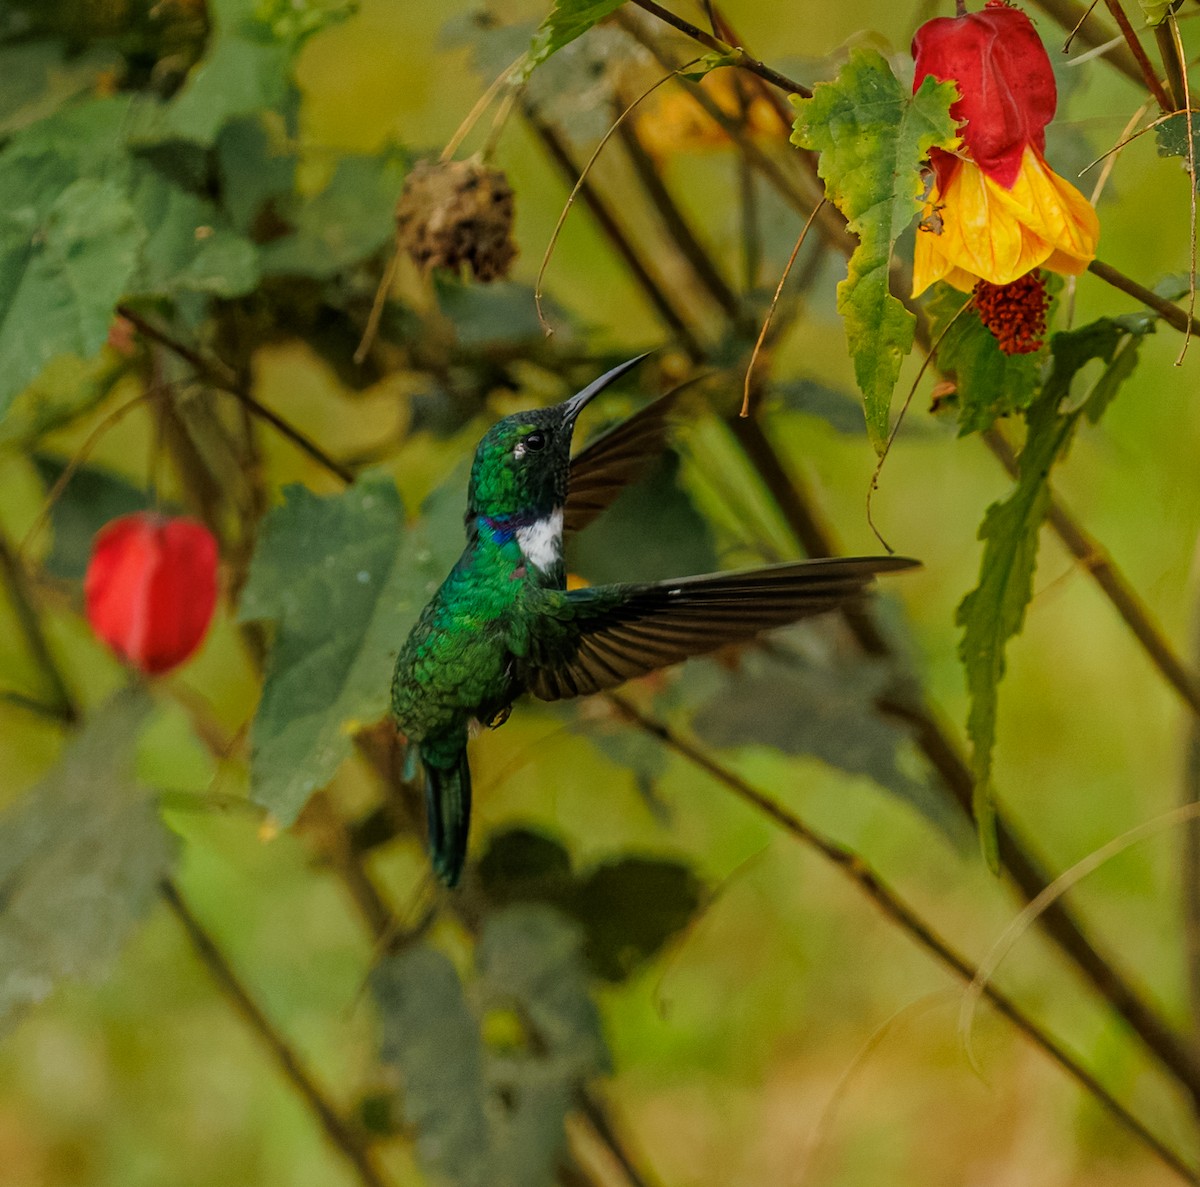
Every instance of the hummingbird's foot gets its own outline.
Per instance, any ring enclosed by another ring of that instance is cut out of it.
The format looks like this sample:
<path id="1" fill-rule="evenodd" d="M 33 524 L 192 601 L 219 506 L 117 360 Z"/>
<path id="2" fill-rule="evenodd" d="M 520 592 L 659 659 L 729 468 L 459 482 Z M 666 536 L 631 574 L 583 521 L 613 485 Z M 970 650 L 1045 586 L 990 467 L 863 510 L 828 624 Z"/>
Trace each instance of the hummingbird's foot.
<path id="1" fill-rule="evenodd" d="M 503 725 L 510 717 L 512 709 L 511 704 L 501 709 L 489 720 L 485 723 L 488 729 L 496 729 Z"/>

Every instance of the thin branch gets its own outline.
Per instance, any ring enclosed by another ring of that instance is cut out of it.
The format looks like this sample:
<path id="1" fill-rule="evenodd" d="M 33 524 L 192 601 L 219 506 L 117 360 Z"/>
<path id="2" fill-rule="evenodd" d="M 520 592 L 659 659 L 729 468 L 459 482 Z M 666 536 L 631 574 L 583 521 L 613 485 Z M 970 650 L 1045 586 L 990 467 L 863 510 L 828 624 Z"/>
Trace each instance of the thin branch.
<path id="1" fill-rule="evenodd" d="M 372 1154 L 362 1138 L 340 1114 L 304 1068 L 299 1056 L 274 1026 L 240 980 L 216 942 L 198 920 L 173 882 L 165 879 L 161 886 L 162 896 L 182 927 L 195 952 L 232 1007 L 266 1047 L 279 1068 L 317 1119 L 330 1142 L 344 1155 L 365 1187 L 389 1187 Z"/>
<path id="2" fill-rule="evenodd" d="M 1138 66 L 1144 83 L 1164 113 L 1178 110 L 1179 104 L 1164 88 L 1147 54 L 1129 20 L 1119 0 L 1105 0 L 1106 6 L 1114 18 L 1123 37 Z"/>
<path id="3" fill-rule="evenodd" d="M 48 683 L 53 705 L 39 708 L 51 708 L 54 716 L 70 726 L 80 721 L 79 709 L 46 637 L 28 576 L 20 559 L 4 533 L 0 530 L 0 568 L 19 627 L 31 655 L 36 662 L 40 673 Z M 32 704 L 37 703 L 23 699 L 24 703 Z"/>
<path id="4" fill-rule="evenodd" d="M 1103 58 L 1136 84 L 1144 84 L 1146 79 L 1130 46 L 1114 39 L 1108 29 L 1103 27 L 1100 21 L 1086 19 L 1088 10 L 1076 0 L 1033 0 L 1036 4 L 1065 30 L 1071 31 L 1073 37 L 1091 49 L 1098 49 L 1110 43 L 1114 43 L 1102 53 Z"/>
<path id="5" fill-rule="evenodd" d="M 786 92 L 799 94 L 805 97 L 811 97 L 811 90 L 800 83 L 775 70 L 748 54 L 743 48 L 731 46 L 713 35 L 662 7 L 653 0 L 632 0 L 637 6 L 717 53 L 732 56 L 734 65 L 755 74 Z"/>
<path id="6" fill-rule="evenodd" d="M 1155 312 L 1174 329 L 1183 332 L 1200 333 L 1200 320 L 1189 318 L 1187 312 L 1174 303 L 1162 297 L 1110 266 L 1097 259 L 1088 264 L 1088 272 L 1139 301 Z"/>
<path id="7" fill-rule="evenodd" d="M 350 470 L 328 455 L 317 443 L 274 412 L 256 400 L 233 372 L 220 360 L 207 357 L 148 321 L 128 306 L 119 305 L 116 312 L 130 322 L 146 337 L 158 343 L 192 366 L 198 376 L 213 387 L 234 396 L 253 414 L 270 425 L 324 468 L 348 485 L 353 484 L 355 476 Z"/>
<path id="8" fill-rule="evenodd" d="M 814 850 L 856 885 L 895 925 L 969 986 L 975 981 L 978 968 L 939 935 L 853 851 L 844 848 L 811 827 L 778 802 L 659 721 L 649 717 L 620 694 L 608 693 L 605 698 L 632 724 L 716 780 L 794 838 Z M 1197 1171 L 1124 1106 L 1086 1067 L 1018 1007 L 1010 998 L 985 981 L 981 987 L 995 1008 L 1097 1100 L 1132 1134 L 1187 1183 L 1197 1182 Z"/>
<path id="9" fill-rule="evenodd" d="M 1184 951 L 1192 1025 L 1196 1046 L 1200 1049 L 1200 821 L 1192 821 L 1186 826 L 1180 858 L 1184 936 Z M 1189 723 L 1181 775 L 1182 802 L 1186 804 L 1200 801 L 1200 716 L 1194 716 Z M 1193 593 L 1193 656 L 1200 661 L 1200 599 Z"/>
<path id="10" fill-rule="evenodd" d="M 633 1161 L 616 1130 L 606 1104 L 594 1091 L 584 1088 L 577 1095 L 578 1107 L 597 1137 L 613 1156 L 627 1179 L 631 1187 L 653 1187 L 653 1182 Z"/>

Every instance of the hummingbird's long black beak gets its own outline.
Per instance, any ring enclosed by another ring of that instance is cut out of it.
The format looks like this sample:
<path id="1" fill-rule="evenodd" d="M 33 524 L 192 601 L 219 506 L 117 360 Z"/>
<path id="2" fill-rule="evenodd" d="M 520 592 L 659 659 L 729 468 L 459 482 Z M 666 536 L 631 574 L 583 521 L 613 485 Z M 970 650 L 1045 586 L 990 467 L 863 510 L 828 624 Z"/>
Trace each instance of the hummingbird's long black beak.
<path id="1" fill-rule="evenodd" d="M 646 358 L 652 352 L 647 352 L 623 363 L 606 372 L 564 403 L 565 423 L 569 426 L 573 425 L 575 420 L 586 404 L 596 396 Z"/>

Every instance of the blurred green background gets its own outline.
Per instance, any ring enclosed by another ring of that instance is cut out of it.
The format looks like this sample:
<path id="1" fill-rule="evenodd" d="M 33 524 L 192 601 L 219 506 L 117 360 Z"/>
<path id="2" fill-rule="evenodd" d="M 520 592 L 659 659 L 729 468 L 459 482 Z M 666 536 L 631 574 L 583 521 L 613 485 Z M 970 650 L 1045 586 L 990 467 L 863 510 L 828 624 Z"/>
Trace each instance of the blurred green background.
<path id="1" fill-rule="evenodd" d="M 603 1086 L 631 1150 L 668 1187 L 744 1184 L 1159 1184 L 1168 1174 L 1052 1063 L 985 1009 L 976 1025 L 974 1070 L 956 1032 L 959 986 L 837 874 L 680 758 L 656 751 L 652 799 L 639 790 L 635 756 L 594 745 L 576 719 L 531 703 L 473 745 L 477 792 L 474 846 L 514 823 L 548 829 L 582 866 L 629 852 L 674 857 L 695 868 L 710 893 L 702 912 L 626 984 L 598 990 L 614 1067 Z M 159 906 L 136 931 L 107 978 L 63 985 L 8 1032 L 0 1046 L 0 1181 L 7 1185 L 349 1184 L 356 1180 Z M 259 678 L 227 608 L 198 658 L 172 678 L 138 758 L 182 844 L 177 880 L 267 1012 L 348 1116 L 392 1084 L 378 1062 L 375 1013 L 362 989 L 376 953 L 307 823 L 274 836 L 249 806 L 243 731 L 255 709 Z M 995 780 L 1001 801 L 1054 871 L 1180 800 L 1187 723 L 1180 705 L 1080 566 L 1046 533 L 1030 612 L 1003 682 Z M 304 333 L 277 335 L 248 351 L 256 396 L 338 457 L 380 459 L 413 509 L 459 465 L 491 417 L 563 394 L 537 354 L 529 291 L 568 190 L 519 112 L 504 124 L 493 158 L 515 189 L 518 256 L 499 325 L 522 318 L 528 344 L 514 346 L 520 391 L 493 389 L 448 433 L 413 427 L 428 361 L 453 350 L 433 337 L 433 286 L 403 263 L 394 289 L 430 341 L 405 340 L 369 384 L 352 388 Z M 318 196 L 346 154 L 437 155 L 494 76 L 473 66 L 471 4 L 367 0 L 305 41 L 295 63 L 300 192 Z M 1109 551 L 1179 647 L 1190 646 L 1198 522 L 1196 348 L 1177 366 L 1181 338 L 1163 327 L 1101 426 L 1082 431 L 1055 489 Z M 979 521 L 1009 482 L 984 447 L 926 411 L 927 378 L 883 473 L 873 512 L 890 545 L 925 564 L 883 593 L 916 668 L 956 737 L 967 714 L 953 609 L 977 578 Z M 887 790 L 815 758 L 755 745 L 729 747 L 723 757 L 870 863 L 966 952 L 979 959 L 1019 906 L 961 828 L 939 828 Z M 1182 909 L 1182 834 L 1176 829 L 1121 855 L 1071 893 L 1096 937 L 1181 1029 L 1192 1033 Z M 1029 934 L 1000 974 L 1006 988 L 1177 1149 L 1195 1151 L 1194 1118 L 1183 1096 L 1043 938 Z M 581 355 L 654 349 L 670 337 L 584 207 L 575 206 L 546 271 L 546 292 L 572 325 L 557 340 Z M 809 80 L 832 76 L 847 45 L 873 44 L 903 68 L 904 51 L 931 4 L 766 5 L 728 0 L 723 12 L 759 58 Z M 1146 284 L 1188 270 L 1188 178 L 1145 137 L 1121 154 L 1101 205 L 1101 257 Z M 776 400 L 766 406 L 768 432 L 850 553 L 877 551 L 863 506 L 875 459 L 866 438 Z M 707 419 L 679 432 L 683 489 L 707 516 L 723 564 L 794 548 L 754 478 Z M 682 147 L 663 162 L 664 178 L 728 277 L 745 276 L 739 155 Z M 1067 175 L 1114 145 L 1143 93 L 1097 60 L 1070 68 L 1049 157 Z M 804 377 L 850 394 L 855 385 L 832 295 L 843 264 L 822 263 L 771 363 L 776 381 Z M 68 589 L 47 593 L 49 637 L 83 702 L 97 705 L 125 677 L 90 637 Z M 13 802 L 56 762 L 63 731 L 17 706 L 0 704 L 0 799 Z M 46 496 L 24 441 L 13 434 L 0 456 L 0 524 L 21 541 Z M 401 918 L 426 894 L 422 848 L 411 838 L 371 856 L 370 869 Z M 105 432 L 89 459 L 143 487 L 156 441 L 136 414 Z M 262 433 L 263 466 L 273 501 L 288 482 L 331 495 L 338 484 L 287 443 Z M 753 288 L 769 296 L 800 224 L 760 189 L 762 257 Z M 660 230 L 619 160 L 597 170 L 639 247 L 655 260 Z M 607 104 L 583 94 L 557 112 L 587 156 L 609 119 Z M 130 388 L 130 379 L 95 409 L 45 437 L 42 448 L 68 458 Z M 1074 323 L 1133 309 L 1129 299 L 1086 276 L 1074 292 Z M 328 795 L 349 812 L 372 801 L 372 775 L 358 756 L 341 767 Z M 38 685 L 7 605 L 0 652 L 5 684 Z M 221 761 L 199 744 L 180 702 L 198 698 L 234 747 Z M 380 1140 L 389 1182 L 423 1183 L 408 1133 Z M 679 698 L 731 697 L 707 660 L 670 679 Z M 665 256 L 662 273 L 708 335 L 716 320 Z M 545 4 L 494 3 L 501 26 L 537 23 Z M 836 632 L 820 627 L 785 637 L 797 649 L 837 651 Z M 438 920 L 434 937 L 452 953 L 466 942 L 451 919 Z M 742 372 L 730 370 L 716 387 L 722 401 L 739 398 Z M 386 250 L 357 282 L 368 295 Z M 652 82 L 658 69 L 642 51 L 637 76 Z M 656 524 L 646 517 L 643 546 L 651 564 Z M 595 1182 L 622 1181 L 601 1158 Z M 1053 45 L 1059 30 L 1042 14 L 1039 27 Z M 163 492 L 187 499 L 164 468 Z M 686 361 L 668 346 L 663 371 Z M 467 145 L 487 137 L 490 112 Z"/>

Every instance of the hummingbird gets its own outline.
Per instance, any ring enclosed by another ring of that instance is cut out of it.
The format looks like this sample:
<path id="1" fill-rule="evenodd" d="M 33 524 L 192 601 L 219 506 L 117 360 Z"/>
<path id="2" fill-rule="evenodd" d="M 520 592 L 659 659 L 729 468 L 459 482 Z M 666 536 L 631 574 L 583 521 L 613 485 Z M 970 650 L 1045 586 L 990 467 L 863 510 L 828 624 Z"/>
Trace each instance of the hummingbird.
<path id="1" fill-rule="evenodd" d="M 895 556 L 813 559 L 648 583 L 611 584 L 567 590 L 562 541 L 598 516 L 661 449 L 679 388 L 654 402 L 570 457 L 573 428 L 584 406 L 647 357 L 642 354 L 611 369 L 562 404 L 506 416 L 490 428 L 477 447 L 470 475 L 465 516 L 466 546 L 453 569 L 425 607 L 397 657 L 391 691 L 392 716 L 423 765 L 430 857 L 437 876 L 449 888 L 459 882 L 466 856 L 471 797 L 467 744 L 472 728 L 501 726 L 523 693 L 548 701 L 592 694 L 723 645 L 750 640 L 763 631 L 841 607 L 861 597 L 876 574 L 914 567 L 918 562 Z"/>

